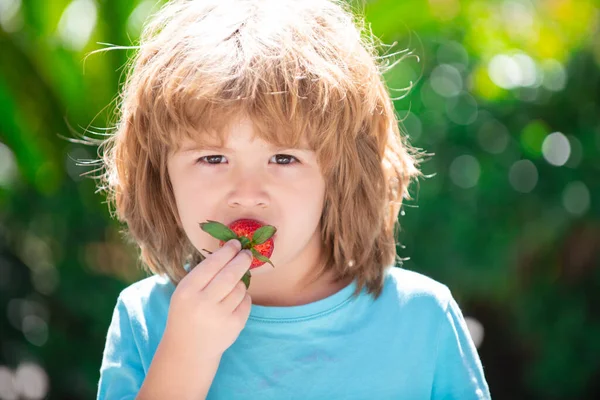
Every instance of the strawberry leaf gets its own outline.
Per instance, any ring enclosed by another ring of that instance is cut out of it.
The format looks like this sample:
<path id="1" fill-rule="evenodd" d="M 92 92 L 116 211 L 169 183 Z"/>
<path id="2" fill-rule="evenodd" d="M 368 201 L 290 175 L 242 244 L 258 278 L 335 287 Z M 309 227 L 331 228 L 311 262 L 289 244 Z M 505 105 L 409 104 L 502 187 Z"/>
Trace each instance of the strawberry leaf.
<path id="1" fill-rule="evenodd" d="M 274 266 L 270 260 L 270 259 L 266 257 L 259 253 L 256 249 L 252 248 L 251 250 L 252 252 L 254 257 L 263 262 L 265 262 L 271 264 L 273 267 L 274 269 Z"/>
<path id="2" fill-rule="evenodd" d="M 236 233 L 232 231 L 229 227 L 219 222 L 208 220 L 208 222 L 201 223 L 199 224 L 201 229 L 209 234 L 215 238 L 226 242 L 232 239 L 237 239 L 238 237 Z"/>
<path id="3" fill-rule="evenodd" d="M 251 274 L 249 269 L 244 275 L 242 278 L 242 280 L 244 283 L 246 287 L 246 289 L 248 289 L 250 284 Z"/>
<path id="4" fill-rule="evenodd" d="M 263 226 L 255 231 L 253 235 L 252 240 L 254 244 L 261 244 L 265 242 L 274 235 L 277 230 L 274 226 L 268 225 L 264 226 Z"/>

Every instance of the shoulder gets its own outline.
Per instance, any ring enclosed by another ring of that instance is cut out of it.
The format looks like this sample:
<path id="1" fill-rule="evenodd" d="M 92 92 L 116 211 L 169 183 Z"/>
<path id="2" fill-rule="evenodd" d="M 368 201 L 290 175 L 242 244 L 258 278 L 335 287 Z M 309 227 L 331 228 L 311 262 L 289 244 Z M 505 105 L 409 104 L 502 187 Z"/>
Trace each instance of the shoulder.
<path id="1" fill-rule="evenodd" d="M 445 285 L 425 275 L 399 267 L 390 267 L 386 272 L 384 290 L 401 306 L 405 306 L 413 304 L 423 304 L 446 310 L 452 298 L 451 290 Z"/>
<path id="2" fill-rule="evenodd" d="M 119 296 L 122 301 L 128 303 L 139 302 L 143 302 L 145 303 L 159 300 L 166 297 L 170 298 L 175 288 L 173 284 L 166 275 L 154 275 L 133 283 L 122 290 Z"/>
<path id="3" fill-rule="evenodd" d="M 160 296 L 171 295 L 174 290 L 174 286 L 167 276 L 163 275 L 153 275 L 131 284 L 121 291 L 120 296 L 123 300 L 130 299 L 139 299 L 148 300 L 154 297 Z"/>
<path id="4" fill-rule="evenodd" d="M 154 275 L 132 283 L 120 292 L 117 302 L 117 307 L 121 307 L 127 314 L 131 320 L 145 320 L 152 315 L 159 315 L 167 313 L 170 300 L 175 288 L 175 286 L 166 275 Z"/>
<path id="5" fill-rule="evenodd" d="M 112 391 L 117 383 L 113 383 L 116 377 L 122 376 L 123 382 L 128 381 L 131 385 L 136 384 L 138 389 L 144 373 L 150 364 L 153 356 L 163 334 L 171 295 L 174 290 L 174 286 L 167 277 L 154 275 L 135 282 L 126 287 L 119 293 L 107 333 L 105 347 L 101 369 L 100 394 L 107 390 Z"/>

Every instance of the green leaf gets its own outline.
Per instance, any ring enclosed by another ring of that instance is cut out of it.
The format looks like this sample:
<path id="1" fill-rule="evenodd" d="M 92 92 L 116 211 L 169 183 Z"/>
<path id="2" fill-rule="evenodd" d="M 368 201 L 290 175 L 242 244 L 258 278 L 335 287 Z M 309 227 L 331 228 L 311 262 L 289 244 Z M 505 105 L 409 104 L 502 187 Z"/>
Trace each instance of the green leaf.
<path id="1" fill-rule="evenodd" d="M 242 278 L 242 280 L 244 283 L 246 287 L 246 289 L 248 289 L 250 284 L 251 276 L 250 270 L 248 270 L 244 275 Z"/>
<path id="2" fill-rule="evenodd" d="M 252 240 L 255 244 L 261 244 L 265 242 L 275 234 L 277 230 L 275 227 L 270 225 L 266 225 L 256 230 L 253 235 Z"/>
<path id="3" fill-rule="evenodd" d="M 238 239 L 237 234 L 230 229 L 230 228 L 223 224 L 219 222 L 208 220 L 208 222 L 200 223 L 200 228 L 204 231 L 208 233 L 215 238 L 226 242 L 232 239 Z"/>
<path id="4" fill-rule="evenodd" d="M 269 263 L 274 268 L 275 268 L 270 259 L 266 257 L 259 253 L 256 249 L 252 248 L 251 250 L 253 254 L 254 257 L 263 262 Z"/>

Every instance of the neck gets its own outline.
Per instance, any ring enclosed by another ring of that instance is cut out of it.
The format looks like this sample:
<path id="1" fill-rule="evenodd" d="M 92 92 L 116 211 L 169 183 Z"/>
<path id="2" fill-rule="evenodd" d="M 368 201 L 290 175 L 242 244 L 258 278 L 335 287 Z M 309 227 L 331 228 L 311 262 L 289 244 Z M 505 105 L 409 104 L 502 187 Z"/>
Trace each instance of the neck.
<path id="1" fill-rule="evenodd" d="M 314 267 L 322 261 L 318 258 L 312 262 L 305 260 L 283 266 L 278 266 L 274 271 L 270 265 L 266 267 L 260 267 L 261 271 L 253 274 L 248 292 L 252 298 L 252 304 L 263 306 L 295 306 L 307 304 L 326 298 L 337 292 L 351 283 L 352 279 L 346 279 L 339 282 L 334 282 L 334 274 L 329 270 L 317 280 L 311 279 L 315 271 Z M 312 268 L 301 268 L 306 265 L 313 266 Z M 268 271 L 261 269 L 268 267 Z"/>

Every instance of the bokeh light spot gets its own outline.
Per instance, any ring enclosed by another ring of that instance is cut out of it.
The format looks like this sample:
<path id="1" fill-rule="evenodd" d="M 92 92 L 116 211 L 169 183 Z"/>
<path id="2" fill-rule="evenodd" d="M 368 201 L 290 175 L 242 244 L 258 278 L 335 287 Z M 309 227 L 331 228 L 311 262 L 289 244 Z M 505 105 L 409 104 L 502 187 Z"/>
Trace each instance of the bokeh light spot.
<path id="1" fill-rule="evenodd" d="M 138 4 L 132 12 L 129 17 L 127 21 L 127 30 L 130 36 L 137 37 L 140 35 L 142 28 L 144 22 L 151 12 L 156 3 L 151 0 L 145 0 Z"/>
<path id="2" fill-rule="evenodd" d="M 16 160 L 14 154 L 10 148 L 1 142 L 0 143 L 0 186 L 10 187 L 17 179 L 17 172 L 18 172 Z"/>
<path id="3" fill-rule="evenodd" d="M 454 67 L 447 64 L 436 66 L 431 74 L 430 80 L 431 86 L 435 92 L 444 97 L 452 97 L 457 95 L 463 90 L 463 80 L 458 70 Z"/>
<path id="4" fill-rule="evenodd" d="M 50 295 L 55 292 L 58 286 L 60 281 L 59 276 L 57 269 L 53 266 L 49 266 L 48 268 L 36 269 L 32 271 L 32 283 L 36 290 L 38 292 L 45 295 Z"/>
<path id="5" fill-rule="evenodd" d="M 587 212 L 590 206 L 590 193 L 588 187 L 582 182 L 576 181 L 568 184 L 563 191 L 562 198 L 564 208 L 570 213 L 577 216 L 581 216 Z"/>
<path id="6" fill-rule="evenodd" d="M 571 152 L 568 160 L 564 165 L 571 168 L 575 168 L 579 166 L 582 160 L 583 156 L 583 146 L 581 142 L 578 138 L 573 135 L 568 135 L 568 139 L 570 144 Z"/>
<path id="7" fill-rule="evenodd" d="M 41 399 L 47 396 L 49 385 L 48 375 L 44 369 L 35 363 L 29 362 L 24 362 L 19 365 L 15 373 L 15 385 L 18 393 L 27 398 L 32 400 Z"/>
<path id="8" fill-rule="evenodd" d="M 540 84 L 540 80 L 538 77 L 538 70 L 534 61 L 530 56 L 522 52 L 517 52 L 512 55 L 500 54 L 493 57 L 488 65 L 488 73 L 492 81 L 498 86 L 505 89 L 513 89 L 519 87 L 532 87 Z"/>
<path id="9" fill-rule="evenodd" d="M 483 340 L 484 336 L 484 328 L 482 324 L 476 319 L 472 317 L 465 317 L 465 321 L 471 337 L 476 347 L 479 348 Z"/>
<path id="10" fill-rule="evenodd" d="M 495 55 L 488 65 L 488 73 L 492 81 L 498 86 L 505 89 L 511 89 L 517 87 L 521 79 L 521 72 L 518 64 L 513 58 L 506 55 Z"/>
<path id="11" fill-rule="evenodd" d="M 46 322 L 42 319 L 36 315 L 28 315 L 23 318 L 22 325 L 22 331 L 26 339 L 31 343 L 37 346 L 43 346 L 47 342 L 48 336 L 48 326 Z"/>
<path id="12" fill-rule="evenodd" d="M 97 6 L 93 0 L 74 0 L 66 7 L 60 19 L 58 26 L 58 34 L 63 43 L 72 50 L 82 50 L 88 42 L 91 35 L 96 25 L 97 19 Z"/>
<path id="13" fill-rule="evenodd" d="M 5 400 L 17 400 L 19 397 L 15 385 L 15 378 L 12 370 L 5 366 L 0 365 L 0 399 Z"/>
<path id="14" fill-rule="evenodd" d="M 519 86 L 530 87 L 539 84 L 536 64 L 530 56 L 526 54 L 522 53 L 518 53 L 513 55 L 513 59 L 519 67 L 520 73 L 520 77 Z"/>
<path id="15" fill-rule="evenodd" d="M 556 92 L 561 91 L 566 85 L 567 79 L 567 75 L 566 71 L 564 67 L 561 63 L 556 60 L 550 59 L 544 60 L 541 64 L 541 68 L 543 72 L 543 78 L 542 85 L 547 89 Z"/>
<path id="16" fill-rule="evenodd" d="M 534 29 L 534 11 L 531 5 L 524 2 L 514 1 L 504 1 L 502 4 L 502 13 L 507 32 L 512 37 L 517 40 L 524 38 L 529 38 L 537 34 Z"/>
<path id="17" fill-rule="evenodd" d="M 446 113 L 451 121 L 459 125 L 468 125 L 472 123 L 477 119 L 478 113 L 478 104 L 474 97 L 464 91 L 458 96 L 449 99 L 446 105 Z"/>
<path id="18" fill-rule="evenodd" d="M 500 121 L 493 119 L 484 122 L 478 130 L 477 137 L 479 143 L 482 149 L 492 154 L 501 154 L 506 148 L 510 139 L 510 134 L 507 128 Z"/>
<path id="19" fill-rule="evenodd" d="M 547 136 L 543 141 L 542 148 L 543 155 L 547 162 L 555 166 L 561 166 L 565 164 L 569 158 L 571 150 L 569 141 L 565 135 L 559 132 L 554 132 Z"/>
<path id="20" fill-rule="evenodd" d="M 515 190 L 522 193 L 529 193 L 534 189 L 538 181 L 538 172 L 536 166 L 529 160 L 519 160 L 512 165 L 509 172 L 509 181 Z"/>
<path id="21" fill-rule="evenodd" d="M 450 166 L 449 173 L 451 180 L 458 186 L 465 189 L 474 187 L 477 183 L 480 176 L 480 165 L 477 159 L 470 155 L 461 155 L 454 159 Z"/>
<path id="22" fill-rule="evenodd" d="M 6 32 L 10 33 L 15 32 L 19 30 L 23 27 L 23 20 L 22 15 L 20 11 L 21 10 L 22 0 L 0 0 L 0 27 Z"/>

